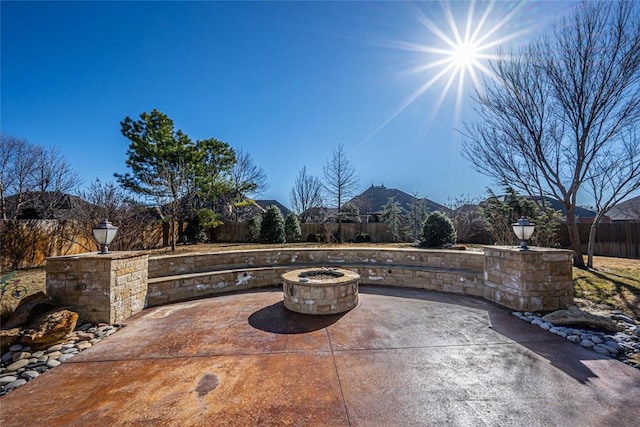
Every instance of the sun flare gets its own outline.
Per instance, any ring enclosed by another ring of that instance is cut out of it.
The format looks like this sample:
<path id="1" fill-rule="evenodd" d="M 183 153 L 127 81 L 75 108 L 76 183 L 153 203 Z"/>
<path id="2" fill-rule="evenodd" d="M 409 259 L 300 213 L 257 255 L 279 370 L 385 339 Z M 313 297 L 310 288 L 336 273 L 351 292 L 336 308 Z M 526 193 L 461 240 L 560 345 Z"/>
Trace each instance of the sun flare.
<path id="1" fill-rule="evenodd" d="M 392 44 L 393 48 L 417 53 L 422 60 L 413 67 L 403 71 L 402 76 L 416 75 L 425 78 L 414 91 L 410 93 L 388 118 L 365 139 L 366 140 L 381 130 L 426 92 L 438 84 L 440 87 L 439 94 L 433 105 L 429 121 L 433 120 L 450 92 L 455 92 L 455 121 L 459 122 L 463 99 L 472 89 L 480 84 L 482 77 L 492 78 L 492 73 L 486 61 L 497 58 L 495 50 L 498 46 L 529 33 L 533 27 L 521 27 L 516 31 L 506 29 L 524 4 L 523 2 L 511 3 L 506 7 L 495 8 L 496 2 L 492 1 L 480 3 L 484 9 L 476 12 L 476 2 L 470 1 L 466 10 L 451 11 L 452 3 L 445 2 L 441 3 L 444 20 L 440 19 L 437 24 L 416 6 L 415 15 L 418 21 L 427 31 L 427 42 L 421 43 L 400 41 Z"/>
<path id="2" fill-rule="evenodd" d="M 454 48 L 451 52 L 451 58 L 452 62 L 456 67 L 458 72 L 463 71 L 468 68 L 476 67 L 479 65 L 478 61 L 480 57 L 480 51 L 477 46 L 471 43 L 463 43 L 454 47 Z"/>

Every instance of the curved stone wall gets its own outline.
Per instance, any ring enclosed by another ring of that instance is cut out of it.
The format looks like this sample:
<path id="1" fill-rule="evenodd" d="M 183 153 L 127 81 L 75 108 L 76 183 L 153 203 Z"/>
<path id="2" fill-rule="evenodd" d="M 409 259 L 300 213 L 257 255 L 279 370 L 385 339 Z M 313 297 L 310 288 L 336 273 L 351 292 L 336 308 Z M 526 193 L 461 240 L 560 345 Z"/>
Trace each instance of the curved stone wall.
<path id="1" fill-rule="evenodd" d="M 368 284 L 419 288 L 479 296 L 484 296 L 484 255 L 480 252 L 448 250 L 353 248 L 321 248 L 295 249 L 263 249 L 208 253 L 172 255 L 149 258 L 147 306 L 153 306 L 240 290 L 269 286 L 278 286 L 282 285 L 281 274 L 289 270 L 314 266 L 339 267 L 351 270 L 359 274 L 361 284 Z"/>
<path id="2" fill-rule="evenodd" d="M 486 247 L 484 253 L 469 251 L 348 247 L 334 248 L 294 248 L 266 249 L 156 256 L 149 258 L 136 252 L 116 252 L 100 255 L 95 253 L 49 258 L 47 262 L 47 293 L 55 302 L 77 311 L 83 319 L 98 322 L 120 322 L 147 307 L 261 287 L 282 285 L 281 274 L 291 270 L 309 267 L 336 267 L 350 270 L 360 275 L 360 284 L 408 287 L 478 296 L 519 311 L 550 311 L 564 308 L 573 302 L 572 251 L 534 247 L 526 252 L 513 247 Z"/>

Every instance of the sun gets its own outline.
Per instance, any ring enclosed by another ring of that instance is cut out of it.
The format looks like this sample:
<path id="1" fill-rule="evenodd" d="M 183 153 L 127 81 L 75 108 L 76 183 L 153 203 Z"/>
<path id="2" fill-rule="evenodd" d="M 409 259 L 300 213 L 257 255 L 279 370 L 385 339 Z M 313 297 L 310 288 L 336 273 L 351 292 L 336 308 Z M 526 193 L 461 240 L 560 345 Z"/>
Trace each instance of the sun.
<path id="1" fill-rule="evenodd" d="M 444 20 L 439 19 L 437 24 L 418 8 L 414 8 L 416 20 L 427 30 L 426 43 L 398 41 L 391 44 L 392 48 L 413 52 L 419 55 L 420 61 L 417 65 L 402 72 L 402 77 L 417 75 L 424 78 L 421 84 L 410 94 L 403 101 L 385 121 L 364 140 L 371 138 L 426 92 L 438 84 L 441 86 L 439 94 L 433 103 L 431 116 L 429 120 L 433 120 L 450 92 L 455 92 L 455 106 L 454 119 L 457 123 L 461 114 L 463 98 L 475 87 L 479 86 L 483 77 L 494 78 L 487 61 L 498 57 L 495 51 L 498 46 L 529 33 L 533 28 L 523 26 L 517 31 L 504 31 L 525 2 L 510 2 L 508 8 L 502 7 L 496 10 L 494 1 L 482 2 L 482 11 L 476 11 L 476 2 L 471 1 L 465 10 L 452 11 L 451 7 L 457 3 L 441 2 Z"/>
<path id="2" fill-rule="evenodd" d="M 476 67 L 480 67 L 481 64 L 478 62 L 481 56 L 481 48 L 473 43 L 461 43 L 453 48 L 451 52 L 451 59 L 457 70 L 457 72 L 464 72 L 465 68 L 470 70 Z"/>

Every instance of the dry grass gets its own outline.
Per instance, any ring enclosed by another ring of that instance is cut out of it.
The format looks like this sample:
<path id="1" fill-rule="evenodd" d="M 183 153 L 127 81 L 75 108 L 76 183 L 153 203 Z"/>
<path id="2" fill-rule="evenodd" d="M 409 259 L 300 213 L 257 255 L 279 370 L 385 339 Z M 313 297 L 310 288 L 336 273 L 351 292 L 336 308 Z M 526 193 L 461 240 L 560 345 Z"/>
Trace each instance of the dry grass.
<path id="1" fill-rule="evenodd" d="M 582 270 L 574 268 L 574 285 L 576 301 L 579 305 L 594 311 L 607 312 L 613 309 L 621 311 L 627 315 L 636 319 L 640 319 L 640 261 L 632 259 L 601 257 L 594 257 L 594 270 Z"/>
<path id="2" fill-rule="evenodd" d="M 632 317 L 640 320 L 640 260 L 619 258 L 601 257 L 594 257 L 595 269 L 591 270 L 574 269 L 574 286 L 577 305 L 593 312 L 607 312 L 613 309 L 619 310 Z M 251 244 L 230 244 L 213 244 L 186 246 L 179 246 L 174 253 L 169 248 L 147 251 L 150 255 L 166 255 L 195 252 L 223 251 L 243 249 L 287 248 L 295 247 L 304 248 L 320 247 L 317 243 L 308 243 L 273 245 Z M 43 267 L 34 269 L 18 270 L 18 277 L 21 285 L 26 287 L 29 295 L 45 290 L 46 271 Z M 414 246 L 408 243 L 372 244 L 354 244 L 343 245 L 353 247 L 397 248 Z M 0 306 L 2 312 L 11 311 L 16 307 L 19 301 L 11 297 L 7 291 L 2 299 Z M 327 245 L 321 247 L 340 247 L 341 245 Z M 469 248 L 474 251 L 478 248 Z"/>

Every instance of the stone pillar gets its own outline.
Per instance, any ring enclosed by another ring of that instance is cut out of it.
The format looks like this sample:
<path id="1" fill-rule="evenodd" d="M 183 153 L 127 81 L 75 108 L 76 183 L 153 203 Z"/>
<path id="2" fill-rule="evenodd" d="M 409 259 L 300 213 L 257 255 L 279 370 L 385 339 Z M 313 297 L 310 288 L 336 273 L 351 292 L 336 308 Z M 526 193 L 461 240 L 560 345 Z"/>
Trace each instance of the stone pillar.
<path id="1" fill-rule="evenodd" d="M 484 274 L 485 283 L 484 298 L 519 311 L 550 311 L 567 308 L 566 306 L 573 303 L 572 258 L 572 251 L 546 248 L 532 247 L 528 250 L 524 251 L 516 247 L 484 247 L 485 267 Z"/>
<path id="2" fill-rule="evenodd" d="M 139 312 L 145 307 L 148 279 L 148 257 L 137 252 L 114 252 L 107 254 L 90 253 L 71 256 L 52 257 L 47 259 L 46 274 L 46 293 L 56 303 L 77 312 L 81 320 L 96 323 L 119 323 L 134 314 Z"/>

